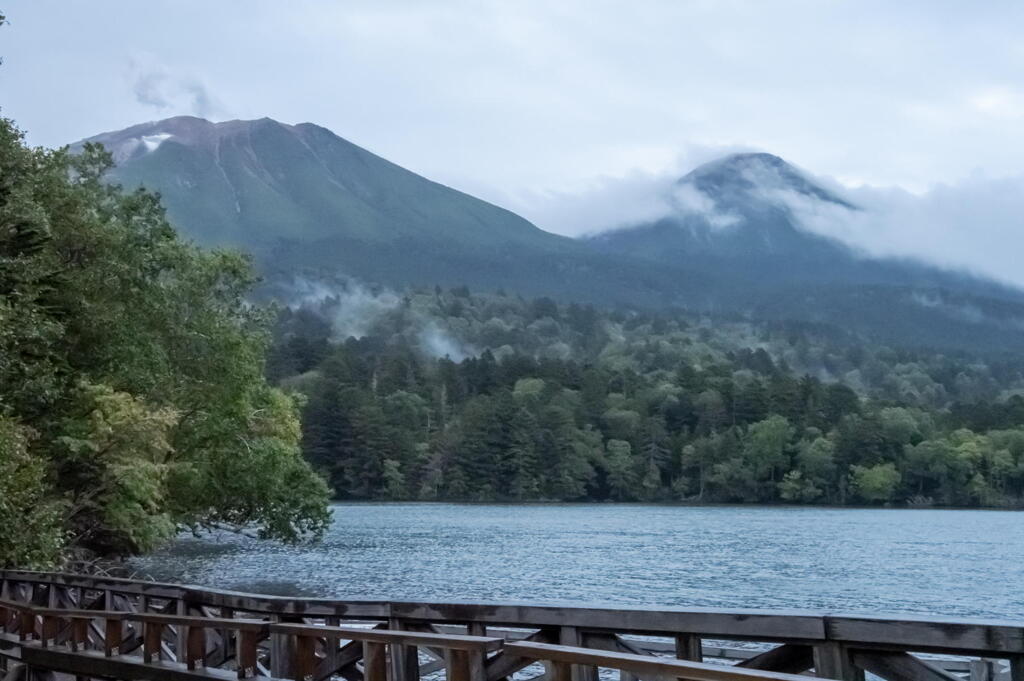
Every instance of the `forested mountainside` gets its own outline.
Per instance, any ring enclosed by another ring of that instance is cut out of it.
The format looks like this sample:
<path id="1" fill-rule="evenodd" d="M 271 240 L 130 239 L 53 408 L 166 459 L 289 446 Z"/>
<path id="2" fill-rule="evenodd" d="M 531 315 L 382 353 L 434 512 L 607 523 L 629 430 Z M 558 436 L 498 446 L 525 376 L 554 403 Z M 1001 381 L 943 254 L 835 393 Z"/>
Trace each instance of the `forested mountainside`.
<path id="1" fill-rule="evenodd" d="M 797 323 L 756 323 L 675 312 L 612 311 L 504 294 L 472 294 L 467 288 L 410 290 L 400 294 L 342 283 L 280 316 L 268 365 L 269 377 L 283 388 L 305 394 L 303 442 L 304 455 L 328 477 L 338 497 L 352 499 L 551 500 L 685 501 L 994 506 L 1018 506 L 1024 498 L 1024 359 L 993 360 L 892 349 L 823 327 Z"/>
<path id="2" fill-rule="evenodd" d="M 545 232 L 516 214 L 414 174 L 314 124 L 287 125 L 268 119 L 214 123 L 194 117 L 178 117 L 91 137 L 111 150 L 118 164 L 108 176 L 130 190 L 141 185 L 160 192 L 172 221 L 199 244 L 237 247 L 253 254 L 263 275 L 274 285 L 289 281 L 299 273 L 315 270 L 330 278 L 341 274 L 393 287 L 470 285 L 474 290 L 505 290 L 533 297 L 600 304 L 628 304 L 654 310 L 682 307 L 697 311 L 732 312 L 769 320 L 798 320 L 837 325 L 889 344 L 971 350 L 1012 350 L 1024 345 L 1024 293 L 993 282 L 912 261 L 871 257 L 811 230 L 803 216 L 837 220 L 863 209 L 771 154 L 737 154 L 701 166 L 676 182 L 664 198 L 670 212 L 652 224 L 631 225 L 587 239 L 571 239 Z"/>

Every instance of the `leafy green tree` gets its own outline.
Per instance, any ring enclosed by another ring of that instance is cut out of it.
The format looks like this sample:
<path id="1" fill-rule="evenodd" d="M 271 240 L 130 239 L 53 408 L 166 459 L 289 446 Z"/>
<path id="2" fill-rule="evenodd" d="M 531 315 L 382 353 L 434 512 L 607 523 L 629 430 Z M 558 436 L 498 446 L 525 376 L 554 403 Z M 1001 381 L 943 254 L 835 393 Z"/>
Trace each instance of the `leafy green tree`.
<path id="1" fill-rule="evenodd" d="M 891 501 L 900 482 L 901 476 L 893 463 L 884 463 L 868 467 L 855 465 L 851 466 L 851 476 L 852 488 L 859 498 L 870 503 L 882 503 Z"/>
<path id="2" fill-rule="evenodd" d="M 246 298 L 255 282 L 246 259 L 234 253 L 202 250 L 179 239 L 167 221 L 158 198 L 141 190 L 128 194 L 104 182 L 111 156 L 92 144 L 79 155 L 27 148 L 12 122 L 0 119 L 0 416 L 33 435 L 12 459 L 29 471 L 43 469 L 55 499 L 67 500 L 62 523 L 69 549 L 119 555 L 148 550 L 183 527 L 229 526 L 250 528 L 262 535 L 288 540 L 322 531 L 328 520 L 326 487 L 299 455 L 299 422 L 293 400 L 266 383 L 263 373 L 270 315 Z"/>
<path id="3" fill-rule="evenodd" d="M 57 563 L 62 555 L 67 537 L 64 527 L 65 503 L 57 498 L 47 480 L 47 467 L 45 461 L 30 452 L 31 431 L 7 418 L 0 417 L 0 538 L 0 565 L 36 569 L 44 569 Z"/>
<path id="4" fill-rule="evenodd" d="M 789 468 L 789 442 L 792 436 L 792 428 L 786 418 L 778 415 L 773 415 L 757 423 L 751 425 L 744 440 L 743 449 L 743 458 L 759 488 L 757 495 L 761 500 L 770 500 L 775 491 L 776 483 Z"/>
<path id="5" fill-rule="evenodd" d="M 616 500 L 622 501 L 634 499 L 637 493 L 637 483 L 631 445 L 627 441 L 611 439 L 607 442 L 605 449 L 604 465 L 610 497 Z"/>
<path id="6" fill-rule="evenodd" d="M 509 444 L 505 458 L 504 476 L 508 481 L 507 493 L 511 498 L 519 500 L 536 498 L 540 490 L 540 481 L 539 458 L 537 448 L 538 423 L 533 413 L 524 408 L 518 408 L 515 413 L 510 424 Z"/>

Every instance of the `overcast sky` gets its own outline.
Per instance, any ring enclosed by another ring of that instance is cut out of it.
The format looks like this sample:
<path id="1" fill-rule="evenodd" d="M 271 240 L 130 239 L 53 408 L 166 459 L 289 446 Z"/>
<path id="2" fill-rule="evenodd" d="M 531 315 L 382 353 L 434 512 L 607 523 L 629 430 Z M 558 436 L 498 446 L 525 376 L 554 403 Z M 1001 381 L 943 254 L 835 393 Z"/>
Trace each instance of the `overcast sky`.
<path id="1" fill-rule="evenodd" d="M 1024 2 L 941 0 L 664 0 L 365 1 L 9 0 L 0 4 L 11 23 L 0 32 L 0 106 L 26 130 L 32 143 L 50 146 L 176 114 L 194 114 L 217 120 L 268 116 L 289 123 L 310 121 L 426 176 L 522 211 L 545 228 L 565 233 L 641 214 L 649 189 L 715 155 L 734 149 L 763 149 L 848 186 L 896 187 L 924 196 L 990 182 L 1024 186 Z M 963 245 L 944 234 L 978 227 L 938 225 L 931 235 L 955 262 Z M 1024 234 L 1024 220 L 1012 205 L 1016 223 L 999 225 L 999 235 Z M 978 251 L 964 265 L 986 269 L 985 251 Z"/>

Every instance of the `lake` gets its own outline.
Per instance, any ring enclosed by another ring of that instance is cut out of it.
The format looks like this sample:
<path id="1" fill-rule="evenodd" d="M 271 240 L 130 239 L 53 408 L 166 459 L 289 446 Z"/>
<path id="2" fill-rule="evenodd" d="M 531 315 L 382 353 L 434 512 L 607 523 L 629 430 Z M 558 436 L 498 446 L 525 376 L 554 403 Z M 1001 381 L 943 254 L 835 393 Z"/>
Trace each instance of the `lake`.
<path id="1" fill-rule="evenodd" d="M 719 607 L 728 608 L 791 608 L 857 612 L 1024 618 L 1024 515 L 1016 512 L 953 510 L 903 510 L 789 507 L 705 507 L 650 505 L 477 505 L 411 504 L 337 504 L 332 507 L 335 521 L 321 544 L 293 546 L 262 542 L 227 533 L 181 539 L 160 552 L 134 561 L 135 568 L 155 579 L 266 593 L 344 598 Z"/>

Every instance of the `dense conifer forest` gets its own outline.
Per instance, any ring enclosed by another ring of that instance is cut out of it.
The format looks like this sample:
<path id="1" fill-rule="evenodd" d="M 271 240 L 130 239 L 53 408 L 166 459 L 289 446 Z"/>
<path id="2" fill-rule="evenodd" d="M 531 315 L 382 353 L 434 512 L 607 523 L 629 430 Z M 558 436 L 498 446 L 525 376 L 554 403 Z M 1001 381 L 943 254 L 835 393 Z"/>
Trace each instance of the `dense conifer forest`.
<path id="1" fill-rule="evenodd" d="M 592 307 L 503 294 L 474 294 L 464 287 L 391 293 L 342 284 L 333 293 L 321 287 L 317 299 L 281 312 L 268 368 L 272 381 L 303 396 L 303 450 L 308 460 L 328 478 L 338 499 L 637 501 L 994 506 L 1019 506 L 1024 495 L 1024 377 L 1019 359 L 949 355 L 876 346 L 826 327 L 628 310 L 601 311 Z"/>

